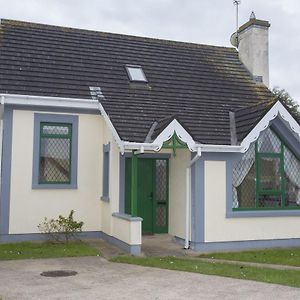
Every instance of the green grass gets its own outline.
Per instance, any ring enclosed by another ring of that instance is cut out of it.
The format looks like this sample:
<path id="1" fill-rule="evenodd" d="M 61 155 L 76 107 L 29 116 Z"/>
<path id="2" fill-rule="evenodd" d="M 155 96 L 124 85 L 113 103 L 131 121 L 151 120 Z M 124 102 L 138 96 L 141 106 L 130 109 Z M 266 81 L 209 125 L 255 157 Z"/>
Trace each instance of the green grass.
<path id="1" fill-rule="evenodd" d="M 25 259 L 48 258 L 66 257 L 89 256 L 95 256 L 100 255 L 98 250 L 81 241 L 72 241 L 67 244 L 61 243 L 35 242 L 24 242 L 18 243 L 0 244 L 0 260 L 8 260 Z"/>
<path id="2" fill-rule="evenodd" d="M 216 275 L 233 278 L 258 281 L 262 282 L 278 284 L 296 287 L 300 287 L 300 271 L 296 270 L 278 270 L 266 268 L 261 268 L 244 266 L 232 264 L 207 262 L 182 258 L 166 257 L 143 257 L 119 256 L 111 259 L 112 262 L 132 264 L 158 268 L 191 272 L 212 275 Z"/>
<path id="3" fill-rule="evenodd" d="M 198 257 L 204 258 L 211 258 L 228 260 L 239 261 L 260 263 L 275 264 L 287 265 L 300 267 L 300 248 L 289 248 L 287 249 L 270 249 L 251 251 L 232 252 L 224 253 L 217 253 L 203 254 Z"/>

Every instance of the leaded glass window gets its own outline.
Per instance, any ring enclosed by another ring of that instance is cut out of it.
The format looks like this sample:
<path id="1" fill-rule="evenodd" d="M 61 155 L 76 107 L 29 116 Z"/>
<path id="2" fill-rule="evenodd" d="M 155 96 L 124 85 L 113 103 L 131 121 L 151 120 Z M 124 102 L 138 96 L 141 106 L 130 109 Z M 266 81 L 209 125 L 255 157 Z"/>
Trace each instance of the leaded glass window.
<path id="1" fill-rule="evenodd" d="M 46 184 L 66 184 L 70 183 L 71 179 L 71 155 L 72 133 L 72 124 L 45 123 L 41 123 L 40 128 L 40 147 L 39 170 L 39 183 Z"/>
<path id="2" fill-rule="evenodd" d="M 236 165 L 233 171 L 233 209 L 269 209 L 300 208 L 300 162 L 293 152 L 286 146 L 272 129 L 269 128 L 262 132 L 257 142 L 252 144 L 249 149 L 242 158 Z"/>

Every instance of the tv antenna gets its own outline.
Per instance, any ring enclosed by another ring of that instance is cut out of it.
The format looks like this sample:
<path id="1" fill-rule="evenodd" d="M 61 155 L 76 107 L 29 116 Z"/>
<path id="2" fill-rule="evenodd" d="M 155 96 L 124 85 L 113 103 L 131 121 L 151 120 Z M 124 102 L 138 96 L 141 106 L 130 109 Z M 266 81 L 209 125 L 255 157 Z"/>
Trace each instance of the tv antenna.
<path id="1" fill-rule="evenodd" d="M 233 3 L 236 7 L 236 32 L 232 34 L 231 39 L 230 38 L 231 42 L 231 43 L 234 47 L 238 47 L 239 41 L 238 37 L 239 21 L 239 5 L 241 4 L 241 0 L 233 0 Z"/>

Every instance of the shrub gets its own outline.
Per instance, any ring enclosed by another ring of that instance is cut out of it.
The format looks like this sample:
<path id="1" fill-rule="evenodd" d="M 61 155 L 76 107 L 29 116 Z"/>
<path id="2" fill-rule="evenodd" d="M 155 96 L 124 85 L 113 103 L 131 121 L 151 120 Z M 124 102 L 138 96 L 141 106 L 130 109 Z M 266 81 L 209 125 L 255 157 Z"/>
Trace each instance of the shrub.
<path id="1" fill-rule="evenodd" d="M 45 217 L 43 221 L 38 226 L 39 231 L 42 233 L 46 234 L 48 239 L 51 241 L 56 242 L 63 242 L 61 241 L 67 242 L 72 238 L 76 238 L 76 234 L 80 232 L 82 232 L 82 227 L 84 223 L 81 221 L 75 221 L 73 216 L 74 214 L 74 210 L 71 210 L 67 218 L 61 215 L 56 219 L 49 219 Z"/>

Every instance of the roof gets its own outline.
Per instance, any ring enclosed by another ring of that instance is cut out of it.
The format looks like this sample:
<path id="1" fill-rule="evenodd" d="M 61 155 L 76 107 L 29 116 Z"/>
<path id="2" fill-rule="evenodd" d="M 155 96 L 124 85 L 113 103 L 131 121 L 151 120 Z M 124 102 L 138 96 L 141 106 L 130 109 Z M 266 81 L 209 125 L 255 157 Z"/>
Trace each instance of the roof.
<path id="1" fill-rule="evenodd" d="M 272 94 L 265 86 L 256 84 L 238 58 L 238 52 L 233 48 L 220 47 L 115 34 L 7 20 L 1 20 L 0 37 L 0 93 L 35 95 L 90 99 L 89 86 L 99 86 L 105 98 L 101 102 L 122 140 L 138 142 L 145 142 L 151 128 L 157 133 L 153 125 L 158 124 L 163 127 L 167 125 L 162 120 L 171 120 L 175 114 L 182 122 L 185 128 L 197 142 L 207 144 L 231 144 L 229 112 L 258 104 L 262 101 L 270 101 Z M 149 83 L 130 83 L 125 68 L 126 64 L 141 65 Z"/>
<path id="2" fill-rule="evenodd" d="M 234 112 L 235 114 L 235 119 L 236 131 L 237 139 L 238 141 L 242 141 L 246 136 L 256 125 L 272 106 L 275 102 L 271 102 L 263 101 L 259 103 L 254 105 L 239 109 Z"/>

